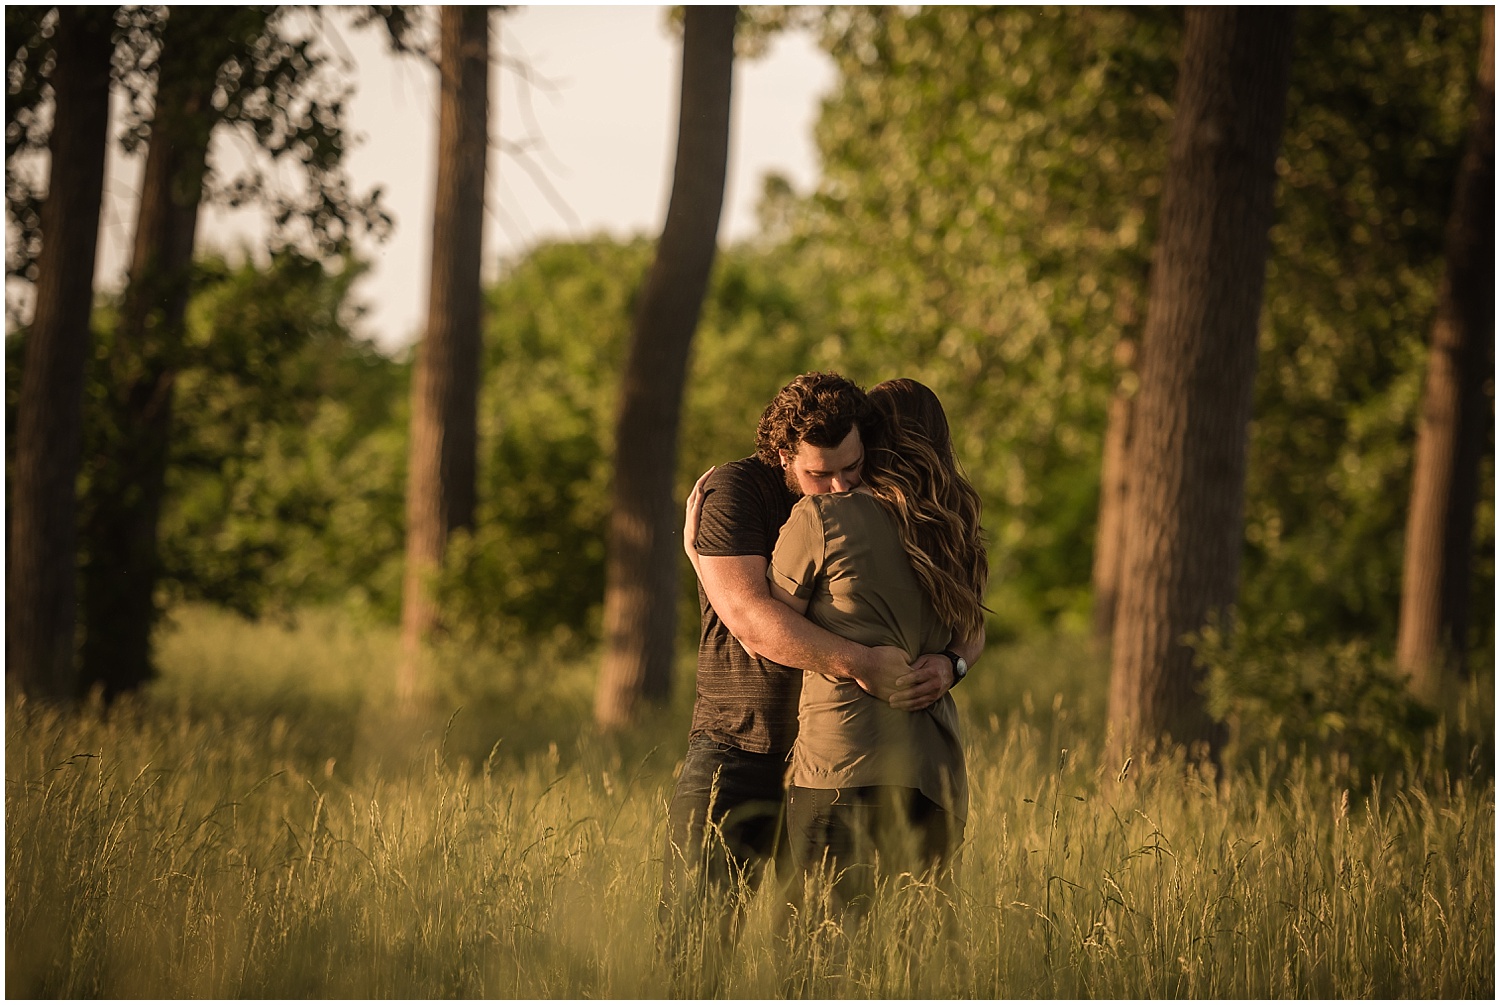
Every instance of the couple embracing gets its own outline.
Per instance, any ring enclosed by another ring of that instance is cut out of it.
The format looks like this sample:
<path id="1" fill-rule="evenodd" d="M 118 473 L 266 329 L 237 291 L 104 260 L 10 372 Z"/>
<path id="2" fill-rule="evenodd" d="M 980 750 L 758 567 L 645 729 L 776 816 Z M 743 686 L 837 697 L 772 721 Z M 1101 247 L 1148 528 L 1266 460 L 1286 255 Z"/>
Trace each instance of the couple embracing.
<path id="1" fill-rule="evenodd" d="M 874 875 L 942 873 L 962 839 L 968 804 L 967 780 L 952 689 L 983 649 L 983 595 L 988 572 L 977 494 L 957 467 L 945 414 L 934 392 L 913 380 L 886 381 L 866 393 L 838 374 L 809 373 L 795 379 L 778 393 L 760 418 L 756 455 L 715 468 L 698 481 L 688 502 L 683 542 L 698 574 L 702 620 L 694 708 L 687 754 L 669 807 L 663 897 L 664 912 L 683 897 L 685 876 L 730 895 L 755 886 L 767 861 L 779 857 L 782 876 L 805 877 L 826 868 L 835 905 L 858 908 L 873 891 Z"/>

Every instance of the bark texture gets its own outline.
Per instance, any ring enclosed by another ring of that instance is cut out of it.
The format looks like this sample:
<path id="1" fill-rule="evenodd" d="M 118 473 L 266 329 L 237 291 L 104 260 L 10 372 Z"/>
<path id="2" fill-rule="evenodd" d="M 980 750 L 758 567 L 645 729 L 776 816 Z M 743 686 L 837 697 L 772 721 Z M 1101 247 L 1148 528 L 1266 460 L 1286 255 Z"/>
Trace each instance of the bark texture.
<path id="1" fill-rule="evenodd" d="M 481 353 L 481 287 L 482 229 L 488 137 L 489 8 L 446 6 L 441 11 L 438 177 L 434 209 L 428 324 L 413 373 L 407 500 L 406 562 L 403 586 L 401 665 L 398 670 L 398 692 L 408 701 L 416 691 L 423 645 L 437 624 L 437 610 L 430 590 L 453 530 L 473 525 L 475 502 L 476 415 Z"/>
<path id="2" fill-rule="evenodd" d="M 1096 652 L 1107 652 L 1112 638 L 1123 557 L 1125 507 L 1128 496 L 1128 464 L 1134 409 L 1136 343 L 1126 337 L 1116 347 L 1115 360 L 1121 374 L 1108 408 L 1102 454 L 1100 500 L 1092 576 L 1093 604 L 1093 645 Z"/>
<path id="3" fill-rule="evenodd" d="M 1274 164 L 1282 133 L 1292 42 L 1292 14 L 1283 8 L 1192 8 L 1187 15 L 1182 64 L 1150 291 L 1132 436 L 1123 566 L 1112 648 L 1109 720 L 1112 749 L 1121 754 L 1158 740 L 1212 750 L 1219 738 L 1198 691 L 1200 674 L 1183 639 L 1237 599 L 1247 442 L 1269 229 L 1273 216 Z"/>
<path id="4" fill-rule="evenodd" d="M 76 487 L 81 460 L 83 387 L 92 344 L 91 317 L 96 252 L 107 139 L 113 8 L 66 7 L 59 8 L 55 35 L 54 108 L 47 198 L 42 209 L 43 244 L 38 264 L 35 312 L 28 336 L 15 422 L 16 453 L 12 472 L 6 630 L 6 676 L 28 695 L 64 700 L 75 693 L 77 676 L 75 664 L 77 513 Z"/>
<path id="5" fill-rule="evenodd" d="M 1410 676 L 1412 692 L 1429 701 L 1437 700 L 1445 676 L 1462 671 L 1468 633 L 1468 609 L 1480 464 L 1493 405 L 1485 384 L 1493 375 L 1495 242 L 1494 105 L 1494 8 L 1487 6 L 1470 126 L 1445 236 L 1446 271 L 1440 289 L 1420 413 L 1405 545 L 1397 662 Z"/>
<path id="6" fill-rule="evenodd" d="M 152 677 L 151 635 L 158 615 L 154 594 L 160 570 L 157 534 L 171 437 L 174 385 L 181 359 L 195 235 L 210 135 L 218 120 L 212 102 L 218 70 L 235 45 L 215 23 L 224 15 L 218 8 L 174 7 L 164 29 L 155 103 L 127 286 L 108 363 L 109 423 L 90 462 L 90 483 L 85 526 L 88 552 L 83 579 L 84 639 L 81 661 L 82 686 L 101 686 L 107 698 L 139 687 Z"/>
<path id="7" fill-rule="evenodd" d="M 664 229 L 635 320 L 616 422 L 616 460 L 610 517 L 604 613 L 605 651 L 595 708 L 596 721 L 607 729 L 631 723 L 642 700 L 663 703 L 670 692 L 679 582 L 680 514 L 672 493 L 676 465 L 683 385 L 693 332 L 696 328 L 715 253 L 727 166 L 736 7 L 688 7 L 685 11 L 679 126 L 672 192 Z"/>

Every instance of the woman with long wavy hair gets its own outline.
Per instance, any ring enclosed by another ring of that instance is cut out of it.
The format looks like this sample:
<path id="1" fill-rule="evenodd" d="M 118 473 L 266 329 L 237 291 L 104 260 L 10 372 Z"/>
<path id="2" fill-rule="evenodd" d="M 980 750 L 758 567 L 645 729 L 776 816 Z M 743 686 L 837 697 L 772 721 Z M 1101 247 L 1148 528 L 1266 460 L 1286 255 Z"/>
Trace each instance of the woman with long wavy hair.
<path id="1" fill-rule="evenodd" d="M 952 648 L 982 639 L 987 565 L 978 496 L 957 465 L 946 415 L 934 392 L 914 380 L 900 379 L 879 384 L 868 393 L 880 421 L 869 432 L 864 484 L 850 492 L 803 496 L 783 527 L 768 572 L 773 596 L 830 631 L 869 646 L 898 645 L 913 662 L 926 653 L 946 652 L 962 667 Z M 788 794 L 788 829 L 793 857 L 807 874 L 829 868 L 835 903 L 858 906 L 873 891 L 875 877 L 944 870 L 963 835 L 968 805 L 968 787 L 956 707 L 949 693 L 919 712 L 897 710 L 848 681 L 805 672 Z"/>

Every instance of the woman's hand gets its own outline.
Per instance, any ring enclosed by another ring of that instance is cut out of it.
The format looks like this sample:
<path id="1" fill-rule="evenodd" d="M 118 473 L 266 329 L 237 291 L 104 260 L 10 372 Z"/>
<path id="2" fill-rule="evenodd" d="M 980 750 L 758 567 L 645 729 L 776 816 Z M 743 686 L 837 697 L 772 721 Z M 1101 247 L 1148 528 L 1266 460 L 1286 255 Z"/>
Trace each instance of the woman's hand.
<path id="1" fill-rule="evenodd" d="M 683 535 L 683 545 L 684 551 L 692 564 L 696 574 L 700 572 L 696 545 L 696 536 L 700 522 L 703 504 L 706 495 L 704 487 L 708 479 L 716 469 L 715 465 L 698 478 L 686 502 Z"/>

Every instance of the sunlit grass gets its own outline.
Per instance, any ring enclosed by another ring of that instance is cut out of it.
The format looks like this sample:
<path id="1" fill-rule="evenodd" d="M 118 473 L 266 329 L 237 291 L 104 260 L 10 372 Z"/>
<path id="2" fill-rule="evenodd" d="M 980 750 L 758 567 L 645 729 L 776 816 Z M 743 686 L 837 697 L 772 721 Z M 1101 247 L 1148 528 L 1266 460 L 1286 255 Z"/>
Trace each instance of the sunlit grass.
<path id="1" fill-rule="evenodd" d="M 1418 758 L 1404 777 L 1350 791 L 1335 767 L 1308 755 L 1217 782 L 1174 763 L 1101 765 L 1091 696 L 1054 701 L 1050 681 L 1076 671 L 1079 653 L 986 657 L 991 673 L 1026 665 L 1036 681 L 1020 693 L 994 682 L 965 696 L 973 803 L 946 935 L 939 888 L 914 883 L 880 901 L 861 925 L 839 924 L 806 907 L 788 928 L 767 895 L 757 899 L 716 983 L 696 963 L 716 951 L 710 936 L 687 945 L 688 968 L 674 976 L 655 953 L 664 807 L 685 739 L 685 700 L 628 744 L 596 739 L 581 725 L 594 663 L 549 652 L 512 655 L 522 666 L 471 664 L 462 685 L 473 693 L 460 712 L 454 683 L 436 687 L 431 713 L 404 719 L 389 708 L 395 636 L 310 614 L 291 629 L 186 610 L 160 650 L 167 674 L 144 699 L 111 709 L 64 713 L 13 703 L 6 712 L 6 994 L 15 997 L 639 997 L 722 995 L 736 997 L 1492 997 L 1494 992 L 1494 793 L 1490 764 L 1460 775 Z"/>

